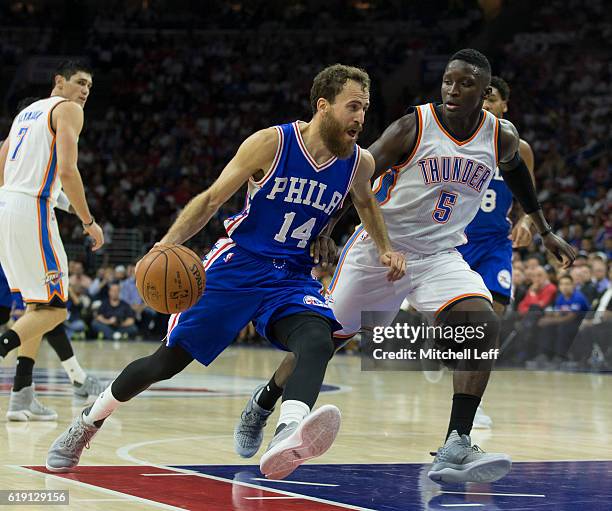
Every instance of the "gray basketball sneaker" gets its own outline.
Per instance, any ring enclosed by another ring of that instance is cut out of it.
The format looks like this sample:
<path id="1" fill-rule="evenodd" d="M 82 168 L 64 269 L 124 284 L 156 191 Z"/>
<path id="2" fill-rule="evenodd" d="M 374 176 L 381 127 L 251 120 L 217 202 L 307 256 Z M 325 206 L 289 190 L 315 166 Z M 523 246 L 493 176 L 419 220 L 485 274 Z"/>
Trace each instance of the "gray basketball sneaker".
<path id="1" fill-rule="evenodd" d="M 341 414 L 338 408 L 332 405 L 324 405 L 304 418 L 301 423 L 293 422 L 286 425 L 272 440 L 266 452 L 262 457 L 260 463 L 260 471 L 269 479 L 283 479 L 289 475 L 300 465 L 308 460 L 324 454 L 332 445 L 340 428 Z"/>
<path id="2" fill-rule="evenodd" d="M 9 421 L 53 421 L 57 419 L 57 415 L 56 411 L 40 403 L 36 397 L 34 390 L 34 385 L 23 388 L 17 392 L 11 391 L 8 410 L 6 416 Z"/>
<path id="3" fill-rule="evenodd" d="M 96 377 L 91 375 L 87 375 L 85 381 L 81 384 L 73 383 L 73 392 L 75 396 L 79 398 L 96 397 L 105 390 L 108 385 L 108 382 L 103 382 Z"/>
<path id="4" fill-rule="evenodd" d="M 457 432 L 453 431 L 443 447 L 439 448 L 435 456 L 431 469 L 428 473 L 429 478 L 438 483 L 485 482 L 493 482 L 502 478 L 510 471 L 512 463 L 508 455 L 501 453 L 486 453 L 476 445 L 472 446 L 470 437 L 466 435 L 459 436 Z"/>
<path id="5" fill-rule="evenodd" d="M 239 420 L 234 429 L 234 448 L 236 453 L 244 458 L 249 458 L 255 455 L 259 449 L 263 441 L 264 431 L 267 421 L 273 410 L 268 411 L 264 409 L 256 403 L 255 398 L 265 386 L 265 384 L 256 388 L 242 412 Z"/>
<path id="6" fill-rule="evenodd" d="M 77 467 L 84 448 L 89 448 L 89 443 L 100 428 L 86 423 L 83 418 L 82 411 L 73 421 L 69 427 L 55 440 L 49 449 L 46 461 L 46 469 L 52 472 L 68 472 Z"/>

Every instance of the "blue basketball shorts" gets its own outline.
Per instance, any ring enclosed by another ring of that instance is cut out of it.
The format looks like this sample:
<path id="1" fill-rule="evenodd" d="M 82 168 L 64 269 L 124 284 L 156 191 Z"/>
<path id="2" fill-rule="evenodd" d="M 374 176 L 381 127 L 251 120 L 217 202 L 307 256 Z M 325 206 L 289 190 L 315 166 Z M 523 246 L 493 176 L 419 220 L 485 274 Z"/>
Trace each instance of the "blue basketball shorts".
<path id="1" fill-rule="evenodd" d="M 0 268 L 0 307 L 12 308 L 13 299 L 10 287 L 7 280 L 1 267 Z"/>
<path id="2" fill-rule="evenodd" d="M 467 244 L 457 247 L 464 259 L 470 266 L 475 271 L 480 274 L 487 288 L 491 293 L 500 295 L 505 298 L 509 302 L 511 297 L 512 279 L 512 241 L 504 237 L 497 238 L 471 239 Z"/>
<path id="3" fill-rule="evenodd" d="M 194 306 L 186 311 L 170 317 L 166 342 L 168 347 L 179 345 L 204 365 L 208 365 L 229 346 L 238 334 L 250 321 L 254 321 L 257 332 L 279 348 L 286 350 L 271 334 L 271 326 L 280 319 L 289 315 L 304 312 L 312 312 L 331 320 L 333 332 L 341 328 L 322 295 L 322 285 L 309 274 L 289 270 L 283 260 L 260 258 L 239 247 L 230 238 L 221 238 L 203 260 L 206 273 L 206 286 L 204 294 Z"/>

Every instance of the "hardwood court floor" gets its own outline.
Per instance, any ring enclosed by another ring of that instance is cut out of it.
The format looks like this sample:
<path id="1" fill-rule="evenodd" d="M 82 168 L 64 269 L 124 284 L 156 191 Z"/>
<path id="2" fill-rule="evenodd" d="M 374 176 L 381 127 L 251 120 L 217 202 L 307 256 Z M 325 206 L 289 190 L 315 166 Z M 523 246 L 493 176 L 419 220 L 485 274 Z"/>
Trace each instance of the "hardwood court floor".
<path id="1" fill-rule="evenodd" d="M 152 389 L 119 409 L 106 423 L 83 456 L 80 471 L 65 478 L 43 474 L 47 448 L 84 405 L 73 401 L 71 389 L 54 353 L 43 342 L 35 376 L 41 400 L 59 412 L 57 423 L 10 423 L 4 418 L 14 367 L 14 356 L 3 362 L 0 375 L 0 490 L 69 489 L 70 506 L 22 506 L 16 509 L 80 509 L 95 510 L 187 509 L 248 511 L 371 509 L 397 511 L 471 506 L 490 509 L 612 509 L 612 375 L 498 371 L 493 375 L 483 404 L 494 422 L 492 431 L 473 431 L 473 440 L 487 451 L 504 451 L 516 462 L 510 475 L 494 485 L 464 486 L 455 492 L 446 492 L 426 478 L 426 463 L 432 462 L 429 453 L 440 445 L 445 434 L 451 402 L 451 376 L 446 372 L 438 383 L 429 383 L 421 372 L 361 372 L 358 357 L 338 356 L 329 365 L 325 388 L 317 404 L 334 403 L 343 411 L 343 425 L 333 448 L 312 465 L 306 464 L 293 474 L 294 484 L 261 482 L 256 466 L 263 449 L 251 460 L 243 460 L 233 453 L 232 429 L 254 385 L 269 378 L 283 354 L 271 349 L 229 349 L 208 369 L 194 362 L 179 376 Z M 110 379 L 131 360 L 153 352 L 156 343 L 77 342 L 74 348 L 84 367 L 99 375 Z M 559 488 L 573 481 L 577 492 L 566 498 Z M 277 414 L 269 423 L 264 447 L 272 436 Z M 491 495 L 484 500 L 467 500 L 466 495 Z M 440 498 L 456 498 L 461 493 L 461 501 L 438 502 Z M 593 502 L 585 505 L 584 494 Z"/>

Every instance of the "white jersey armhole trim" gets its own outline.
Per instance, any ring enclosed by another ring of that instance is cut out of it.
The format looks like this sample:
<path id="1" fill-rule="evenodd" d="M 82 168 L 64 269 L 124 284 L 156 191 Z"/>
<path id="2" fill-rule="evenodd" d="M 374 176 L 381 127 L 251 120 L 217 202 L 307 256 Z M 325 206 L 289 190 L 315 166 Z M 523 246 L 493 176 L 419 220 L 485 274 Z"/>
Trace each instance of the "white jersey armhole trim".
<path id="1" fill-rule="evenodd" d="M 337 209 L 341 209 L 343 206 L 346 198 L 350 192 L 355 177 L 360 163 L 362 153 L 359 145 L 356 145 L 356 149 L 357 153 L 351 174 L 348 184 L 347 191 L 343 199 Z"/>
<path id="2" fill-rule="evenodd" d="M 283 150 L 284 144 L 284 135 L 283 131 L 279 126 L 275 126 L 279 139 L 275 156 L 270 168 L 268 170 L 260 180 L 256 181 L 253 177 L 249 178 L 249 182 L 261 189 L 270 178 L 276 170 L 280 161 Z"/>

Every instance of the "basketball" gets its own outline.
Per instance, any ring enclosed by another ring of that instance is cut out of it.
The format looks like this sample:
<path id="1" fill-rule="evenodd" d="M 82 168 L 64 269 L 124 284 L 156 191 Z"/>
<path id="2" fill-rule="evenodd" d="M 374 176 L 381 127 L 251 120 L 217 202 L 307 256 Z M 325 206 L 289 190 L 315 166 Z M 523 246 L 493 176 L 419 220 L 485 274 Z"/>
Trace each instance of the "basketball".
<path id="1" fill-rule="evenodd" d="M 139 294 L 147 305 L 159 313 L 172 314 L 182 312 L 193 306 L 203 294 L 205 286 L 205 275 L 204 268 L 200 259 L 192 250 L 180 245 L 164 245 L 153 248 L 140 262 L 136 272 L 136 284 Z"/>

